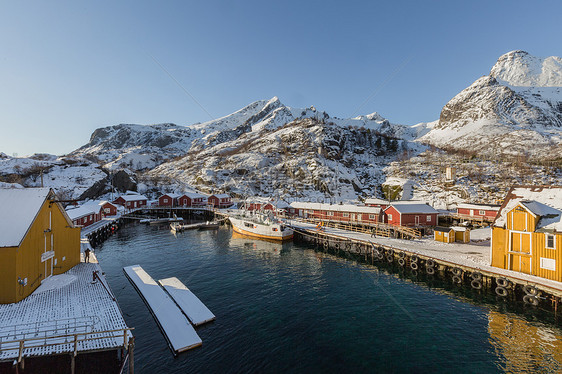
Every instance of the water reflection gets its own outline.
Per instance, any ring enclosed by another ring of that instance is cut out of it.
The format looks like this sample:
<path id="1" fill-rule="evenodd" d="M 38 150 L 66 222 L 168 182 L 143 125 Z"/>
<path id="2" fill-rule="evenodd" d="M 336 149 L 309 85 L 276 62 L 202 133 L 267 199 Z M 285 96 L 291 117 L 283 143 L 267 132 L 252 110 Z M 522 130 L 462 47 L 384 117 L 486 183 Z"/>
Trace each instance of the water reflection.
<path id="1" fill-rule="evenodd" d="M 505 361 L 502 365 L 507 372 L 558 372 L 562 366 L 562 336 L 560 330 L 552 328 L 537 322 L 529 322 L 519 316 L 490 311 L 488 326 L 490 337 L 490 341 L 497 353 L 503 357 Z"/>

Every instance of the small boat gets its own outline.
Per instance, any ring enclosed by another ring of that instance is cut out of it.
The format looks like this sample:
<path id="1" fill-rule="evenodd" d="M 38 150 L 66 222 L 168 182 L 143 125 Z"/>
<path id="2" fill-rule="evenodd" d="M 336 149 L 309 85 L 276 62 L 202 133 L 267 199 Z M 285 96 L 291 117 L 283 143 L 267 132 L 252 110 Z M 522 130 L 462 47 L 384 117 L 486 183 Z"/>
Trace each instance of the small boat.
<path id="1" fill-rule="evenodd" d="M 206 221 L 205 223 L 201 223 L 199 227 L 197 228 L 200 230 L 211 230 L 218 229 L 219 227 L 219 222 L 215 221 Z"/>
<path id="2" fill-rule="evenodd" d="M 172 222 L 170 225 L 170 230 L 175 233 L 178 232 L 185 231 L 183 230 L 195 229 L 199 228 L 202 224 L 203 223 L 186 224 L 182 224 L 178 222 Z"/>
<path id="3" fill-rule="evenodd" d="M 291 240 L 293 237 L 293 230 L 284 225 L 285 224 L 274 217 L 268 216 L 261 214 L 253 214 L 248 216 L 229 216 L 229 219 L 232 225 L 234 231 L 240 234 L 257 238 L 269 240 L 282 241 Z"/>
<path id="4" fill-rule="evenodd" d="M 174 217 L 164 218 L 151 219 L 148 223 L 151 225 L 155 225 L 160 224 L 175 222 L 179 222 L 183 220 L 183 218 L 178 218 L 178 217 L 174 215 Z"/>

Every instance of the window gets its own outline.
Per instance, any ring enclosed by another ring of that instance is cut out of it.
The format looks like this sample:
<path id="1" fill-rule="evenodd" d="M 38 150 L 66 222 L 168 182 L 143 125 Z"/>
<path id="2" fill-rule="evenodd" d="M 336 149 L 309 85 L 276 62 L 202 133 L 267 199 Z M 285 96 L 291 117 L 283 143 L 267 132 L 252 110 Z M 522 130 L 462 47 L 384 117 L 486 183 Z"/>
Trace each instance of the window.
<path id="1" fill-rule="evenodd" d="M 486 214 L 485 210 L 479 210 L 479 215 L 484 216 Z"/>
<path id="2" fill-rule="evenodd" d="M 371 214 L 368 216 L 370 217 L 368 218 L 372 220 L 376 218 L 377 217 L 373 214 Z"/>
<path id="3" fill-rule="evenodd" d="M 357 220 L 360 221 L 362 220 L 362 215 L 360 214 L 357 215 Z"/>
<path id="4" fill-rule="evenodd" d="M 545 234 L 545 247 L 549 249 L 556 249 L 556 246 L 555 235 L 549 234 Z"/>
<path id="5" fill-rule="evenodd" d="M 167 203 L 168 201 L 167 197 L 166 199 L 165 197 L 163 200 L 164 203 Z"/>
<path id="6" fill-rule="evenodd" d="M 540 260 L 540 267 L 543 269 L 554 271 L 556 270 L 556 262 L 554 259 L 544 258 L 541 257 Z"/>
<path id="7" fill-rule="evenodd" d="M 346 213 L 346 212 L 342 214 L 342 217 L 346 218 L 349 217 L 349 213 Z"/>
<path id="8" fill-rule="evenodd" d="M 388 214 L 388 219 L 389 221 L 393 219 L 392 216 L 392 214 Z"/>
<path id="9" fill-rule="evenodd" d="M 333 216 L 334 214 L 334 212 L 332 211 L 328 211 L 327 214 L 329 216 Z"/>
<path id="10" fill-rule="evenodd" d="M 426 220 L 427 222 L 431 222 L 431 215 L 427 215 L 426 218 Z"/>
<path id="11" fill-rule="evenodd" d="M 272 231 L 278 231 L 278 229 L 274 227 L 273 229 L 272 227 Z"/>

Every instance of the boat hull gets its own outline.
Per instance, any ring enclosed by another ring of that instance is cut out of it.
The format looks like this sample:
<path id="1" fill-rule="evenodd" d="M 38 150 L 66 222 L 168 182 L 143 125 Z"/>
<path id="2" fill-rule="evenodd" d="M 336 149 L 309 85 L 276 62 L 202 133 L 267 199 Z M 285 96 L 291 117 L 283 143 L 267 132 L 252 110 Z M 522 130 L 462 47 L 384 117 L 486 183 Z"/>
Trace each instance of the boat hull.
<path id="1" fill-rule="evenodd" d="M 230 216 L 230 221 L 232 225 L 234 231 L 238 233 L 243 235 L 261 239 L 277 241 L 288 241 L 293 239 L 293 231 L 287 228 L 283 231 L 275 231 L 270 234 L 263 231 L 265 231 L 264 227 L 269 227 L 264 225 L 254 224 L 255 228 L 244 229 L 244 220 L 240 219 L 235 219 Z"/>

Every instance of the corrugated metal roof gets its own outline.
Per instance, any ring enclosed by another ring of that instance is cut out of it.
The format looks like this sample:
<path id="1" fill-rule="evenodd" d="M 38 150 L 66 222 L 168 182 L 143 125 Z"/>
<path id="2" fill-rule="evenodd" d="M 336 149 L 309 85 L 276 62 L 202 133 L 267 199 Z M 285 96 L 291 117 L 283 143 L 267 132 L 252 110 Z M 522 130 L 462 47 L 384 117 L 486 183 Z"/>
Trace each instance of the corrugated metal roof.
<path id="1" fill-rule="evenodd" d="M 41 207 L 49 195 L 51 190 L 48 188 L 26 188 L 22 189 L 0 189 L 0 247 L 12 247 L 19 246 L 38 213 Z"/>

